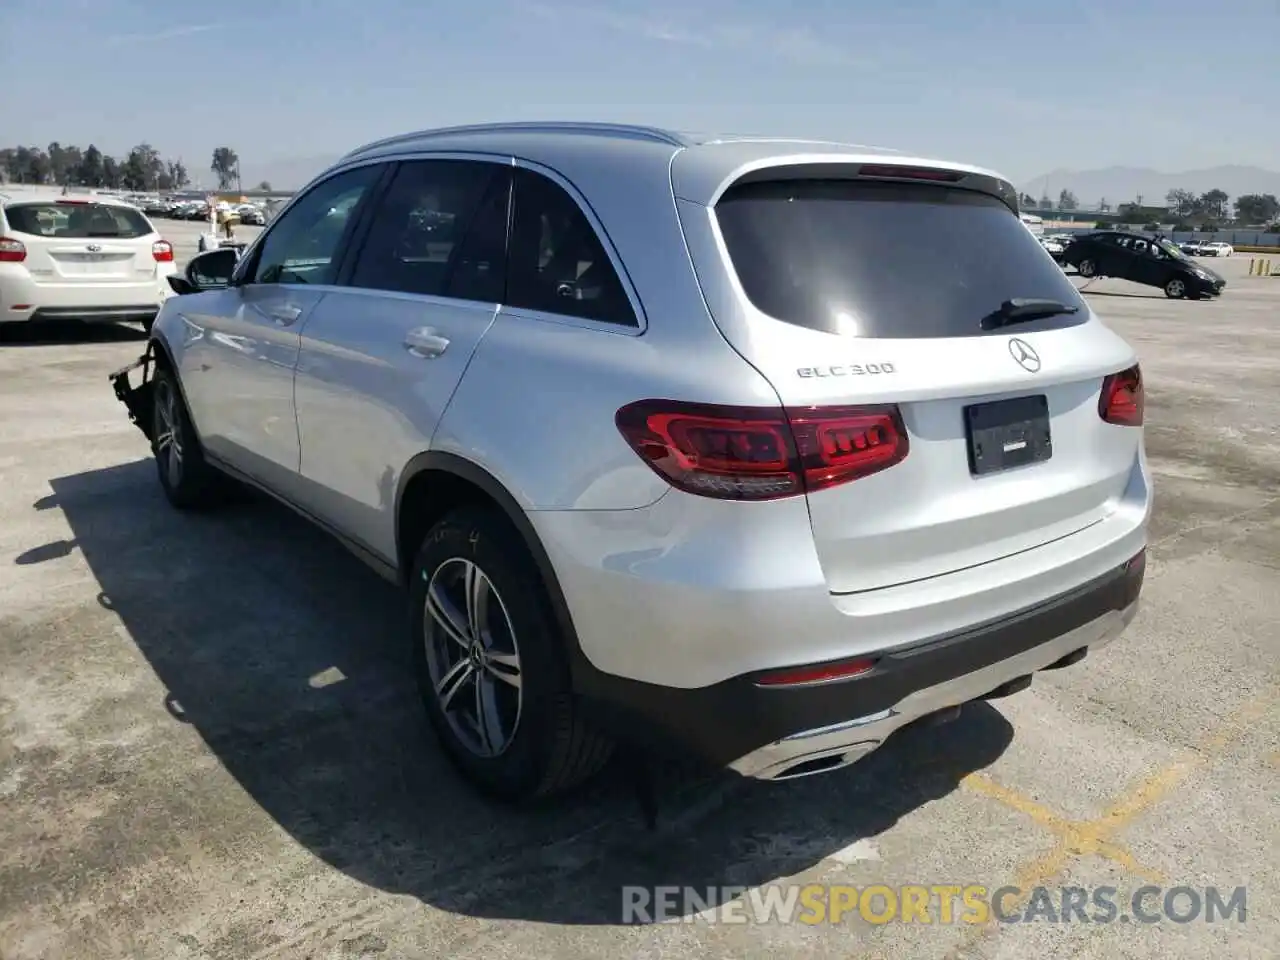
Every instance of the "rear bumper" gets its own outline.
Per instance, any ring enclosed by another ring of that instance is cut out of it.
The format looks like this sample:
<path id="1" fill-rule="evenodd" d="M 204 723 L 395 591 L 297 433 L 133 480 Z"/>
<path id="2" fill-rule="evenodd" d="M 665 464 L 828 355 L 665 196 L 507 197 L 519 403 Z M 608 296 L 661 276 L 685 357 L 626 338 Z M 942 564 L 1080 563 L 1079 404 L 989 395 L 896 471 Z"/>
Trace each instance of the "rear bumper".
<path id="1" fill-rule="evenodd" d="M 158 266 L 155 276 L 139 282 L 99 283 L 36 283 L 27 275 L 20 273 L 0 274 L 0 323 L 68 319 L 108 322 L 145 320 L 155 316 L 169 294 L 166 276 L 173 271 L 167 263 Z"/>
<path id="2" fill-rule="evenodd" d="M 159 305 L 138 304 L 115 307 L 85 307 L 79 308 L 57 307 L 45 307 L 34 310 L 26 319 L 30 322 L 72 320 L 84 322 L 133 322 L 153 319 L 158 314 Z"/>
<path id="3" fill-rule="evenodd" d="M 755 675 L 743 675 L 706 687 L 686 689 L 659 686 L 597 674 L 591 678 L 589 698 L 615 730 L 644 731 L 650 743 L 675 746 L 713 764 L 756 779 L 785 779 L 841 767 L 875 750 L 897 729 L 938 711 L 991 695 L 1040 670 L 1072 662 L 1088 649 L 1097 649 L 1117 637 L 1135 616 L 1145 568 L 1145 552 L 1082 587 L 1000 619 L 967 630 L 878 654 L 875 668 L 854 678 L 791 686 L 760 686 Z"/>

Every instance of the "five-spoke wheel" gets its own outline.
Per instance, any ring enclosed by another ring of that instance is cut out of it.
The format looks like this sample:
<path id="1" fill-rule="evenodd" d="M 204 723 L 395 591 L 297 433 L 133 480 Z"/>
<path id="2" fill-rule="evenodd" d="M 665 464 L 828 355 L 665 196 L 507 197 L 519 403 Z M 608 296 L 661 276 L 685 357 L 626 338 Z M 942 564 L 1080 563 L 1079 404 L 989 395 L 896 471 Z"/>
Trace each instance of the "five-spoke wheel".
<path id="1" fill-rule="evenodd" d="M 460 741 L 479 757 L 496 757 L 508 748 L 520 722 L 522 702 L 522 675 L 517 637 L 501 595 L 481 567 L 469 559 L 455 558 L 442 562 L 431 575 L 426 592 L 424 641 L 427 663 L 439 706 Z"/>

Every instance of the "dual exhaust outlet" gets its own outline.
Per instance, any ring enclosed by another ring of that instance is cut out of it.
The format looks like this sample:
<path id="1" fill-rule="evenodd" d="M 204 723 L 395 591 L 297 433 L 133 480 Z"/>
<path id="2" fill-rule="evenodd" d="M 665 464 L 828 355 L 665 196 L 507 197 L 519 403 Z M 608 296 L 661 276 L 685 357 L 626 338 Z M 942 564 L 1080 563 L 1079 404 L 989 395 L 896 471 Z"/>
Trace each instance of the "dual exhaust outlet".
<path id="1" fill-rule="evenodd" d="M 836 770 L 852 764 L 881 746 L 883 741 L 871 740 L 846 745 L 804 757 L 761 778 L 773 781 L 789 780 Z M 947 724 L 959 718 L 964 704 L 957 704 L 924 715 L 910 722 L 908 726 L 923 727 L 935 727 Z M 1023 691 L 1032 685 L 1033 675 L 1027 674 L 1009 680 L 974 700 L 987 701 L 1001 699 Z M 1042 670 L 1057 670 L 1076 664 L 1087 656 L 1087 648 L 1082 647 L 1045 666 Z"/>

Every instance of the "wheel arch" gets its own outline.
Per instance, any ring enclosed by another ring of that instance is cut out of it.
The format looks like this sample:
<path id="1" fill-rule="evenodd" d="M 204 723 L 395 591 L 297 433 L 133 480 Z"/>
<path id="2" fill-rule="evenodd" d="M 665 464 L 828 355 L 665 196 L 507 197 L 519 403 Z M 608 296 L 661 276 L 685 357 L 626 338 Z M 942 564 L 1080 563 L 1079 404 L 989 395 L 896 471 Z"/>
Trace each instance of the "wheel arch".
<path id="1" fill-rule="evenodd" d="M 546 549 L 523 508 L 503 484 L 486 469 L 465 458 L 443 451 L 426 451 L 412 458 L 401 473 L 396 492 L 395 509 L 396 556 L 401 581 L 406 583 L 411 574 L 415 555 L 422 538 L 435 522 L 455 507 L 465 503 L 488 503 L 502 513 L 518 534 L 534 563 L 561 635 L 565 639 L 572 672 L 576 682 L 586 664 L 566 599 Z"/>
<path id="2" fill-rule="evenodd" d="M 170 373 L 177 388 L 188 418 L 197 438 L 203 442 L 203 434 L 200 427 L 198 415 L 186 393 L 179 366 L 172 347 L 160 329 L 154 327 L 148 339 L 148 352 L 154 355 L 157 370 L 162 367 Z"/>

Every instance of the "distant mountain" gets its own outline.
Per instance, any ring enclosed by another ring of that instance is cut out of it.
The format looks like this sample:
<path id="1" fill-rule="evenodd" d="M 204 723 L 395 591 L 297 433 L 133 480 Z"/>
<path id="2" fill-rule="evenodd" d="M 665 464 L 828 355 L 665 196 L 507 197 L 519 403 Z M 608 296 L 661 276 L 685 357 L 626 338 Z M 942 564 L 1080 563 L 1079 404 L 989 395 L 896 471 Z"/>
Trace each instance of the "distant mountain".
<path id="1" fill-rule="evenodd" d="M 1214 189 L 1221 189 L 1233 199 L 1244 194 L 1271 194 L 1280 196 L 1280 172 L 1251 166 L 1225 165 L 1210 168 L 1169 173 L 1147 168 L 1115 167 L 1086 171 L 1056 170 L 1025 182 L 1019 189 L 1038 199 L 1045 191 L 1055 202 L 1061 190 L 1067 189 L 1074 193 L 1082 206 L 1090 207 L 1103 198 L 1113 205 L 1134 200 L 1141 195 L 1145 204 L 1162 204 L 1171 189 L 1184 189 L 1200 195 Z"/>
<path id="2" fill-rule="evenodd" d="M 242 173 L 242 181 L 246 187 L 257 184 L 265 180 L 271 184 L 273 189 L 291 191 L 303 186 L 337 160 L 340 154 L 316 156 L 263 161 L 259 163 L 245 163 Z"/>

